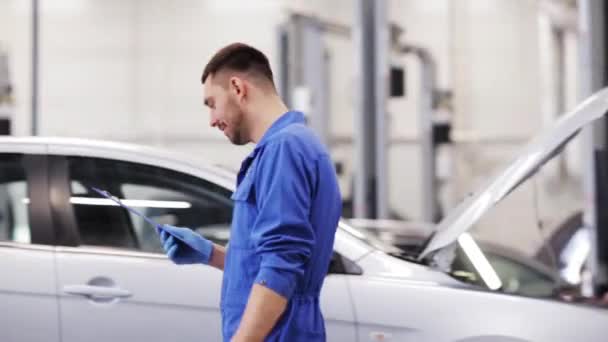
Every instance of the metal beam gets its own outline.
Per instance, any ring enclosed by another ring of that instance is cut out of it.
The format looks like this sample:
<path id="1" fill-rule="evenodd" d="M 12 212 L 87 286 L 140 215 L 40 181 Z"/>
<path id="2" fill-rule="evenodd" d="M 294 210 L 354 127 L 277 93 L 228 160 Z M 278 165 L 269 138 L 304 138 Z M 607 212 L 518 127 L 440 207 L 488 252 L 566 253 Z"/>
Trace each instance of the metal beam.
<path id="1" fill-rule="evenodd" d="M 305 87 L 309 95 L 309 100 L 310 112 L 308 118 L 308 124 L 318 135 L 323 143 L 327 145 L 330 139 L 329 118 L 329 108 L 327 108 L 329 92 L 327 73 L 323 71 L 327 69 L 326 51 L 322 35 L 323 32 L 319 22 L 312 20 L 302 20 L 300 23 L 302 44 L 301 55 L 300 54 L 302 66 L 299 86 Z"/>
<path id="2" fill-rule="evenodd" d="M 355 101 L 355 166 L 353 174 L 354 181 L 353 198 L 353 213 L 355 218 L 375 218 L 374 208 L 375 196 L 375 155 L 375 127 L 374 114 L 375 110 L 374 67 L 374 16 L 370 15 L 374 9 L 373 0 L 357 0 L 355 6 L 355 16 L 352 34 L 355 54 L 355 84 L 356 90 Z"/>
<path id="3" fill-rule="evenodd" d="M 388 5 L 386 0 L 375 0 L 374 2 L 374 64 L 374 72 L 375 78 L 374 83 L 375 111 L 375 167 L 376 197 L 375 206 L 376 218 L 383 219 L 389 218 L 388 187 L 388 161 L 387 154 L 389 133 L 387 129 L 386 121 L 387 113 L 387 102 L 389 95 L 388 84 L 389 86 L 389 66 L 390 36 L 388 18 Z"/>
<path id="4" fill-rule="evenodd" d="M 386 129 L 386 100 L 388 96 L 389 49 L 390 42 L 386 0 L 358 0 L 356 4 L 356 15 L 354 27 L 327 21 L 308 15 L 292 13 L 289 22 L 280 29 L 280 46 L 282 63 L 281 91 L 292 107 L 303 104 L 309 115 L 308 122 L 326 144 L 330 144 L 333 140 L 330 133 L 328 56 L 323 43 L 323 33 L 353 39 L 355 52 L 355 74 L 357 89 L 355 112 L 355 164 L 353 198 L 355 217 L 368 218 L 388 218 L 387 154 L 388 136 Z"/>
<path id="5" fill-rule="evenodd" d="M 38 114 L 39 69 L 39 0 L 32 0 L 32 26 L 31 30 L 32 38 L 32 48 L 31 61 L 32 65 L 31 84 L 31 134 L 34 136 L 38 135 L 39 127 L 38 119 L 39 112 Z"/>
<path id="6" fill-rule="evenodd" d="M 386 155 L 387 136 L 385 120 L 388 77 L 388 63 L 389 39 L 387 16 L 387 4 L 385 0 L 357 0 L 355 8 L 355 18 L 352 32 L 355 54 L 355 84 L 356 88 L 355 119 L 355 162 L 353 198 L 355 218 L 388 218 L 387 160 Z"/>
<path id="7" fill-rule="evenodd" d="M 288 107 L 292 107 L 291 100 L 290 84 L 289 57 L 289 51 L 290 47 L 289 40 L 289 29 L 288 25 L 281 25 L 277 32 L 278 60 L 277 59 L 278 71 L 279 71 L 276 77 L 277 89 L 281 97 L 286 103 Z"/>
<path id="8" fill-rule="evenodd" d="M 420 93 L 418 111 L 418 119 L 422 172 L 421 171 L 422 187 L 421 191 L 422 197 L 422 220 L 428 222 L 437 222 L 440 218 L 437 178 L 436 161 L 436 148 L 433 134 L 434 118 L 434 96 L 436 88 L 436 64 L 430 52 L 424 48 L 405 45 L 399 51 L 405 54 L 412 54 L 416 56 L 419 62 L 421 74 Z"/>
<path id="9" fill-rule="evenodd" d="M 583 286 L 583 294 L 601 296 L 608 290 L 608 209 L 608 160 L 607 121 L 603 118 L 595 123 L 593 127 L 583 132 L 584 148 L 584 178 L 583 176 L 585 198 L 583 219 L 585 226 L 589 227 L 591 239 L 591 252 L 588 261 L 588 267 L 591 271 L 591 278 L 586 280 Z M 580 0 L 579 5 L 580 59 L 580 97 L 584 98 L 608 84 L 608 76 L 605 69 L 608 64 L 608 54 L 606 42 L 606 37 L 608 8 L 603 0 Z"/>
<path id="10" fill-rule="evenodd" d="M 327 144 L 331 141 L 330 132 L 329 101 L 329 87 L 328 58 L 323 39 L 324 30 L 321 24 L 316 18 L 299 15 L 294 15 L 279 31 L 279 43 L 281 58 L 281 92 L 290 107 L 304 111 L 306 115 L 308 124 L 319 136 L 323 143 Z"/>
<path id="11" fill-rule="evenodd" d="M 291 15 L 291 20 L 307 20 L 316 22 L 323 31 L 334 35 L 343 37 L 349 39 L 352 33 L 351 27 L 347 25 L 341 23 L 324 20 L 317 17 L 300 13 L 293 12 Z"/>

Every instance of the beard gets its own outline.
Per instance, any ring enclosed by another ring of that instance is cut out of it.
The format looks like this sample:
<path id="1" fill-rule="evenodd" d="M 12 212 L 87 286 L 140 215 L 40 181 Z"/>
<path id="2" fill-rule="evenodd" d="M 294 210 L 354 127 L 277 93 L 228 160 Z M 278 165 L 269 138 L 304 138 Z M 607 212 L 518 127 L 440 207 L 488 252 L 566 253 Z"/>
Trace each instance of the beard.
<path id="1" fill-rule="evenodd" d="M 232 144 L 242 146 L 240 145 L 244 145 L 248 143 L 248 142 L 243 136 L 245 135 L 237 128 L 239 127 L 235 127 L 235 130 L 233 135 L 232 136 L 228 135 L 228 138 Z"/>
<path id="2" fill-rule="evenodd" d="M 244 120 L 244 116 L 242 110 L 234 102 L 230 101 L 228 105 L 228 110 L 232 113 L 228 121 L 229 125 L 232 129 L 226 135 L 232 144 L 237 145 L 244 145 L 248 143 L 250 139 L 247 139 L 246 126 Z"/>

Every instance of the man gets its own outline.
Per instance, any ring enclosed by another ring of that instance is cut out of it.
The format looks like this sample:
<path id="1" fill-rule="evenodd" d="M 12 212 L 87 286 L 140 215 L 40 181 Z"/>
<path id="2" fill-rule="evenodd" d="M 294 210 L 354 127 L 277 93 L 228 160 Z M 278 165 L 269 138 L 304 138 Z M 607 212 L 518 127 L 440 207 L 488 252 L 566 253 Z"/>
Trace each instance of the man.
<path id="1" fill-rule="evenodd" d="M 306 127 L 302 112 L 289 111 L 277 93 L 268 60 L 262 52 L 244 44 L 236 43 L 225 47 L 214 55 L 203 72 L 204 102 L 210 109 L 210 126 L 219 128 L 234 145 L 243 145 L 252 142 L 257 146 L 243 162 L 237 178 L 237 190 L 233 193 L 234 207 L 229 247 L 225 248 L 214 244 L 189 229 L 165 226 L 160 229 L 161 241 L 169 257 L 176 263 L 204 263 L 224 270 L 221 300 L 223 335 L 224 341 L 325 341 L 324 323 L 319 304 L 319 295 L 333 251 L 334 236 L 341 211 L 341 198 L 332 162 L 326 149 L 312 131 Z"/>

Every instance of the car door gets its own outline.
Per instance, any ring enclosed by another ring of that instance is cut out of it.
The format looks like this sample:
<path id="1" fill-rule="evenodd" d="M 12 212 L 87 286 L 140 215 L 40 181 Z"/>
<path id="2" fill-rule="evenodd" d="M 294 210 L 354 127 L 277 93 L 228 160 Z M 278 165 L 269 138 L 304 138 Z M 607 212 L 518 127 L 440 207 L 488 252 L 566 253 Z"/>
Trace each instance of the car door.
<path id="1" fill-rule="evenodd" d="M 351 293 L 348 281 L 349 277 L 358 277 L 362 271 L 358 266 L 337 252 L 334 252 L 322 289 L 320 298 L 321 304 L 321 308 L 325 321 L 327 341 L 356 341 L 356 334 L 357 330 Z"/>
<path id="2" fill-rule="evenodd" d="M 118 160 L 96 158 L 52 156 L 50 176 L 54 191 L 52 195 L 55 221 L 62 232 L 63 239 L 57 249 L 57 268 L 63 342 L 88 341 L 221 341 L 221 322 L 219 308 L 221 272 L 213 268 L 201 265 L 177 266 L 168 260 L 162 251 L 155 230 L 140 219 L 91 191 L 90 187 L 95 186 L 108 191 L 159 222 L 193 228 L 217 243 L 225 243 L 232 213 L 230 192 L 202 179 L 163 168 Z"/>
<path id="3" fill-rule="evenodd" d="M 56 297 L 54 255 L 52 246 L 53 238 L 48 201 L 48 185 L 46 181 L 46 159 L 42 154 L 33 155 L 14 153 L 0 153 L 0 315 L 0 341 L 15 342 L 59 341 L 58 305 Z"/>

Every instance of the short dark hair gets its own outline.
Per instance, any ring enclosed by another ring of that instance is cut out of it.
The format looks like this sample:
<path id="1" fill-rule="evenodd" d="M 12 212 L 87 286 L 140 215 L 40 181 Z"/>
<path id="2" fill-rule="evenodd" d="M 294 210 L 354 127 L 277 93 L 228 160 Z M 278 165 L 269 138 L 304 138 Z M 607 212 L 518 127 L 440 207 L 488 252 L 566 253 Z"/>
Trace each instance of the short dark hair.
<path id="1" fill-rule="evenodd" d="M 253 47 L 243 43 L 232 43 L 217 51 L 207 64 L 204 69 L 201 80 L 203 84 L 210 75 L 214 75 L 223 70 L 229 70 L 247 73 L 252 73 L 257 76 L 261 76 L 268 81 L 274 86 L 273 75 L 268 59 L 261 51 Z"/>

